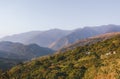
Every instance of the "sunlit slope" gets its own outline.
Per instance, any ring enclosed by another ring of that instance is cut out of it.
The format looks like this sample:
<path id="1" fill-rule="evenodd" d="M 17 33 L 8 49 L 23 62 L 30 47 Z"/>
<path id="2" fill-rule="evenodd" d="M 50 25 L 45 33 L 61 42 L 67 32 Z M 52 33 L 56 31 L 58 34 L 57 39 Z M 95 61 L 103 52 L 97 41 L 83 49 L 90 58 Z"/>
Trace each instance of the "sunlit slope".
<path id="1" fill-rule="evenodd" d="M 29 61 L 31 62 L 24 63 L 12 68 L 8 72 L 4 74 L 4 76 L 7 75 L 6 79 L 8 76 L 9 78 L 10 79 L 120 79 L 120 35 L 118 34 L 111 38 L 106 40 L 100 41 L 102 42 L 97 42 L 94 44 L 82 46 L 77 47 L 72 50 L 68 50 L 63 53 L 58 53 L 51 56 L 42 57 L 35 60 Z"/>

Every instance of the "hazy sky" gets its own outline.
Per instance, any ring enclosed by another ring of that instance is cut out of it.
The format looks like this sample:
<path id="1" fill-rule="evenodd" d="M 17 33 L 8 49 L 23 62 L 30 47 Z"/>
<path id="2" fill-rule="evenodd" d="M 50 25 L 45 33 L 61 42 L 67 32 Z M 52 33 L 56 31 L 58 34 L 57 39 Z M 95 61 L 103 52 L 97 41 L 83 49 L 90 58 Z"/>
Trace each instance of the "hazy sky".
<path id="1" fill-rule="evenodd" d="M 85 26 L 103 25 L 106 24 L 115 24 L 120 25 L 120 0 L 0 0 L 0 35 L 4 36 L 2 35 L 17 33 L 34 30 L 43 30 L 56 28 L 67 29 L 72 29 L 79 28 Z"/>

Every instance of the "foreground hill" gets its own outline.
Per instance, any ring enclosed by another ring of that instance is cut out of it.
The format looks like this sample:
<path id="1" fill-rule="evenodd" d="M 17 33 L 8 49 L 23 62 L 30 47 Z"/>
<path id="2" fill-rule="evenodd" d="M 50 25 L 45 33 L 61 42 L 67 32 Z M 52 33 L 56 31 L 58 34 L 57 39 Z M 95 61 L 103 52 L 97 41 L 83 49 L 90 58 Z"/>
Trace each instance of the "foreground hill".
<path id="1" fill-rule="evenodd" d="M 51 45 L 49 48 L 51 48 L 55 50 L 57 50 L 63 48 L 65 46 L 70 45 L 68 44 L 73 44 L 75 42 L 79 40 L 84 39 L 95 36 L 101 34 L 103 34 L 113 32 L 120 32 L 120 25 L 115 25 L 109 24 L 111 25 L 105 25 L 94 27 L 86 27 L 75 30 L 70 34 L 56 41 L 52 44 Z"/>
<path id="2" fill-rule="evenodd" d="M 73 50 L 68 50 L 63 52 L 65 53 L 57 53 L 51 56 L 41 57 L 35 60 L 33 60 L 29 62 L 24 63 L 14 67 L 8 71 L 2 74 L 1 73 L 1 78 L 3 79 L 3 77 L 7 79 L 7 78 L 12 79 L 120 79 L 120 40 L 120 34 L 118 34 L 113 37 L 109 39 L 104 40 L 100 42 L 98 42 L 91 44 L 88 45 L 75 47 Z"/>
<path id="3" fill-rule="evenodd" d="M 24 45 L 20 43 L 16 43 L 10 42 L 4 41 L 6 42 L 0 42 L 0 57 L 4 58 L 17 59 L 26 59 L 24 60 L 30 59 L 36 57 L 42 56 L 45 55 L 52 54 L 54 51 L 48 48 L 41 47 L 35 44 L 25 45 Z"/>

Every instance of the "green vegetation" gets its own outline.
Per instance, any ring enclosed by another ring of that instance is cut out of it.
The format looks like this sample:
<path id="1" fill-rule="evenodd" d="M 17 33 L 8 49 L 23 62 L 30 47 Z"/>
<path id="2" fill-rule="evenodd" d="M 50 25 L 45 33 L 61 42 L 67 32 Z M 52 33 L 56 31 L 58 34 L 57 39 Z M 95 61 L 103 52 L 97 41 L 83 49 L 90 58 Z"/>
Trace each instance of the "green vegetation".
<path id="1" fill-rule="evenodd" d="M 1 42 L 0 43 L 0 57 L 4 58 L 13 59 L 28 60 L 33 59 L 31 58 L 36 58 L 37 57 L 46 55 L 51 54 L 54 52 L 54 51 L 48 48 L 38 46 L 37 44 L 33 44 L 25 45 L 20 43 L 16 43 L 5 41 Z"/>
<path id="2" fill-rule="evenodd" d="M 0 69 L 3 70 L 7 70 L 16 65 L 22 62 L 32 60 L 30 59 L 35 58 L 37 57 L 46 55 L 51 54 L 54 52 L 54 51 L 48 48 L 42 47 L 41 47 L 36 44 L 25 45 L 20 43 L 16 43 L 4 41 L 5 42 L 0 42 Z"/>
<path id="3" fill-rule="evenodd" d="M 90 45 L 83 46 L 77 47 L 73 50 L 68 50 L 63 53 L 58 53 L 51 56 L 46 56 L 38 58 L 29 62 L 23 63 L 14 67 L 8 71 L 4 72 L 6 73 L 1 72 L 1 79 L 120 79 L 120 37 L 119 35 L 110 39 Z"/>

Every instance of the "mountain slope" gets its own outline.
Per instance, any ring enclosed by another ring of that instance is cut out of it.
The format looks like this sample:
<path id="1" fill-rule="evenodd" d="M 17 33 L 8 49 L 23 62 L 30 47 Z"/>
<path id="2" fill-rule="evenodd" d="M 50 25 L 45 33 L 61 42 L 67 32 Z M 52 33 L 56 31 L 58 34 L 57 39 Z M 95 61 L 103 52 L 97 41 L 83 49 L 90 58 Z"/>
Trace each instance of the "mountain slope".
<path id="1" fill-rule="evenodd" d="M 75 30 L 75 31 L 68 35 L 54 42 L 49 48 L 51 48 L 55 50 L 57 50 L 63 48 L 63 47 L 73 43 L 79 40 L 88 38 L 94 36 L 101 34 L 113 32 L 120 32 L 120 26 L 119 25 L 115 25 L 109 24 L 111 25 L 104 25 L 96 27 L 87 27 L 80 29 Z"/>
<path id="2" fill-rule="evenodd" d="M 55 50 L 57 50 L 63 47 L 73 43 L 78 40 L 87 38 L 93 36 L 98 35 L 96 34 L 100 34 L 96 32 L 98 31 L 91 29 L 93 28 L 87 27 L 86 28 L 80 29 L 75 30 L 75 31 L 68 35 L 58 40 L 52 44 L 49 48 L 51 48 Z"/>
<path id="3" fill-rule="evenodd" d="M 41 34 L 38 35 L 33 38 L 29 39 L 27 42 L 28 44 L 33 43 L 37 44 L 43 47 L 49 47 L 49 45 L 50 45 L 55 41 L 69 34 L 70 33 L 72 32 L 70 31 L 62 30 L 56 29 L 52 29 L 54 30 L 49 30 L 41 33 Z"/>
<path id="4" fill-rule="evenodd" d="M 71 34 L 71 31 L 63 30 L 55 29 L 51 29 L 53 30 L 43 31 L 34 31 L 25 33 L 19 34 L 14 35 L 5 37 L 0 39 L 1 41 L 5 41 L 18 42 L 25 44 L 33 44 L 31 43 L 38 44 L 40 46 L 45 47 L 49 47 L 50 44 L 59 39 L 69 34 L 70 32 Z"/>
<path id="5" fill-rule="evenodd" d="M 15 43 L 4 41 L 6 42 L 0 42 L 0 57 L 6 58 L 19 59 L 26 59 L 24 60 L 29 59 L 31 59 L 32 58 L 41 56 L 50 54 L 54 52 L 53 50 L 46 48 L 41 47 L 35 44 L 25 45 L 24 45 L 20 43 Z"/>
<path id="6" fill-rule="evenodd" d="M 74 43 L 70 45 L 66 46 L 59 50 L 57 51 L 63 51 L 69 49 L 67 50 L 71 50 L 75 48 L 75 47 L 87 45 L 93 44 L 97 42 L 103 41 L 111 38 L 117 35 L 120 35 L 120 32 L 110 32 L 112 33 L 107 33 L 95 36 L 87 38 L 88 39 L 79 40 Z"/>
<path id="7" fill-rule="evenodd" d="M 113 37 L 109 39 L 103 40 L 104 41 L 94 43 L 94 44 L 82 46 L 77 47 L 72 50 L 68 50 L 63 53 L 57 53 L 51 56 L 41 57 L 37 59 L 30 62 L 25 63 L 14 67 L 7 72 L 2 75 L 1 76 L 2 79 L 4 75 L 5 78 L 14 79 L 14 78 L 19 79 L 120 79 L 120 41 L 120 34 L 118 34 Z"/>
<path id="8" fill-rule="evenodd" d="M 42 31 L 32 31 L 30 32 L 29 32 L 18 34 L 13 35 L 4 37 L 0 39 L 0 41 L 6 41 L 17 42 L 24 43 L 31 38 L 32 38 L 37 35 L 42 33 Z"/>

